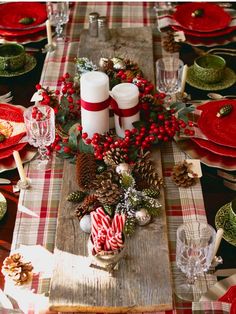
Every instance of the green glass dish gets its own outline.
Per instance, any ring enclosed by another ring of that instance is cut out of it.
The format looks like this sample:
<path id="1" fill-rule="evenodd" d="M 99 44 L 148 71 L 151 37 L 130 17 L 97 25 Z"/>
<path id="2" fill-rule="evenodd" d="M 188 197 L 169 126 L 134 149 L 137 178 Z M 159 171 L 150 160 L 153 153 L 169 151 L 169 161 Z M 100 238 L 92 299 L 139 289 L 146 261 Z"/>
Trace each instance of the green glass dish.
<path id="1" fill-rule="evenodd" d="M 37 62 L 34 56 L 31 55 L 26 53 L 25 58 L 26 56 L 26 59 L 24 67 L 16 71 L 0 70 L 0 77 L 16 77 L 27 73 L 34 69 L 37 63 Z"/>
<path id="2" fill-rule="evenodd" d="M 3 218 L 7 210 L 7 202 L 5 198 L 1 192 L 0 195 L 0 220 Z"/>
<path id="3" fill-rule="evenodd" d="M 223 238 L 228 242 L 234 246 L 236 246 L 236 199 L 235 199 L 229 203 L 226 204 L 219 209 L 215 217 L 215 224 L 217 229 L 222 228 L 224 231 Z"/>

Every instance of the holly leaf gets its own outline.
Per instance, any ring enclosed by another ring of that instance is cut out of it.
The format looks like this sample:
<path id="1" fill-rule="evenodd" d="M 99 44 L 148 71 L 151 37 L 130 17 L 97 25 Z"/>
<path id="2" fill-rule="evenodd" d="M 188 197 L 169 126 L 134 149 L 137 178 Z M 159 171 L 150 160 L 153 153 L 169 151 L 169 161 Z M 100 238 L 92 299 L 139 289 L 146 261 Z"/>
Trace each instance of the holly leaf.
<path id="1" fill-rule="evenodd" d="M 78 147 L 80 152 L 88 153 L 92 153 L 92 154 L 94 153 L 94 149 L 93 149 L 92 145 L 88 145 L 84 143 L 83 139 L 80 139 L 79 141 L 79 145 Z"/>
<path id="2" fill-rule="evenodd" d="M 74 151 L 78 151 L 78 142 L 77 135 L 75 133 L 71 133 L 69 136 L 68 142 L 68 146 Z"/>
<path id="3" fill-rule="evenodd" d="M 139 120 L 141 121 L 136 121 L 132 123 L 134 127 L 135 128 L 139 129 L 144 126 L 145 126 L 145 125 L 144 121 Z"/>

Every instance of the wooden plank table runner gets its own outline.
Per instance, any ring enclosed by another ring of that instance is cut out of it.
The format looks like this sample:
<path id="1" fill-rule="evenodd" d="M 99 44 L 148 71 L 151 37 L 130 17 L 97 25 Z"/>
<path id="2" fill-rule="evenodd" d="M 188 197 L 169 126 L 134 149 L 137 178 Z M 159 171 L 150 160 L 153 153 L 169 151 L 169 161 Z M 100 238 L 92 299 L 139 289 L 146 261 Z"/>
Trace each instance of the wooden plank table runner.
<path id="1" fill-rule="evenodd" d="M 113 277 L 106 271 L 90 267 L 91 261 L 88 255 L 87 247 L 89 235 L 81 231 L 79 221 L 75 215 L 75 205 L 65 200 L 69 193 L 78 189 L 75 178 L 75 165 L 65 162 L 56 236 L 55 265 L 51 283 L 49 302 L 51 310 L 68 312 L 72 311 L 83 312 L 108 312 L 112 313 L 129 312 L 148 312 L 172 309 L 172 287 L 169 256 L 164 194 L 162 190 L 160 200 L 162 207 L 160 214 L 153 222 L 144 227 L 137 227 L 135 234 L 126 240 L 126 257 L 122 259 Z M 145 68 L 148 74 L 148 78 L 154 81 L 152 43 L 151 29 L 143 28 L 135 31 L 126 32 L 128 43 L 132 40 L 139 41 L 133 36 L 135 32 L 146 44 L 130 47 L 126 50 L 126 56 L 140 64 L 145 62 Z M 96 54 L 97 48 L 95 44 L 101 45 L 99 41 L 93 41 L 93 47 L 90 46 L 92 41 L 86 40 L 82 35 L 79 56 L 85 56 L 97 63 Z M 162 177 L 161 155 L 158 148 L 151 154 L 158 172 Z M 100 57 L 114 56 L 107 46 L 107 50 Z M 121 49 L 126 45 L 125 31 L 121 32 L 123 43 Z M 125 57 L 118 52 L 114 55 Z"/>

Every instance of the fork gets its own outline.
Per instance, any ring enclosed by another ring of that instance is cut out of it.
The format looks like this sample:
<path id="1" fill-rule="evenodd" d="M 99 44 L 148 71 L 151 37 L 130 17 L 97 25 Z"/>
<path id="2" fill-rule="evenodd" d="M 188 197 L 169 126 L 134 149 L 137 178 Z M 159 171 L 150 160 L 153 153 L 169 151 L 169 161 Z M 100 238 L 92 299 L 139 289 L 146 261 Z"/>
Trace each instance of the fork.
<path id="1" fill-rule="evenodd" d="M 8 93 L 1 95 L 0 96 L 0 102 L 2 102 L 9 103 L 13 98 L 13 96 L 11 96 L 11 92 L 8 92 Z"/>

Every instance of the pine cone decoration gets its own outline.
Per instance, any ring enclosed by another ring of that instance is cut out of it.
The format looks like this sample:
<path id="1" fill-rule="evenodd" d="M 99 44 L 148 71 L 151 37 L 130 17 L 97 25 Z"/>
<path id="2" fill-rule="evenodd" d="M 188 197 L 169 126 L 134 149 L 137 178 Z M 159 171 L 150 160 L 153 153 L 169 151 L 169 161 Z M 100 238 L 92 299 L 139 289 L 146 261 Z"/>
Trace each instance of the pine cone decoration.
<path id="1" fill-rule="evenodd" d="M 71 193 L 67 196 L 67 201 L 78 203 L 82 201 L 84 198 L 86 194 L 87 193 L 85 193 L 82 191 L 75 191 Z"/>
<path id="2" fill-rule="evenodd" d="M 87 214 L 94 210 L 94 206 L 98 201 L 97 196 L 95 194 L 91 194 L 86 196 L 81 204 L 76 208 L 75 213 L 79 220 L 86 214 Z"/>
<path id="3" fill-rule="evenodd" d="M 101 182 L 109 179 L 113 181 L 118 181 L 119 179 L 119 178 L 114 168 L 110 168 L 101 173 L 96 175 L 96 179 L 93 182 L 93 187 L 95 190 L 100 188 Z"/>
<path id="4" fill-rule="evenodd" d="M 76 166 L 76 176 L 78 185 L 82 191 L 90 190 L 91 189 L 91 185 L 93 181 L 96 177 L 96 163 L 95 158 L 93 154 L 85 153 L 79 153 L 77 157 Z"/>
<path id="5" fill-rule="evenodd" d="M 172 178 L 176 185 L 182 187 L 189 187 L 196 183 L 197 181 L 197 175 L 193 173 L 194 172 L 190 169 L 191 165 L 191 164 L 185 161 L 179 163 L 173 167 Z M 193 176 L 194 177 L 190 177 L 189 174 L 190 172 Z"/>
<path id="6" fill-rule="evenodd" d="M 105 157 L 104 155 L 104 162 L 108 165 L 115 167 L 121 163 L 124 163 L 125 161 L 125 157 L 124 159 L 125 153 L 119 148 L 113 148 L 108 151 L 107 152 Z"/>
<path id="7" fill-rule="evenodd" d="M 100 188 L 96 190 L 95 194 L 102 205 L 111 205 L 115 204 L 119 201 L 121 192 L 118 185 L 115 183 L 114 183 L 109 179 L 107 180 L 101 181 L 101 183 Z"/>
<path id="8" fill-rule="evenodd" d="M 176 41 L 175 43 L 174 32 L 170 31 L 166 31 L 168 32 L 163 33 L 162 42 L 162 46 L 165 51 L 168 52 L 172 53 L 177 52 L 180 50 L 180 46 Z"/>
<path id="9" fill-rule="evenodd" d="M 33 266 L 32 266 L 31 262 L 24 262 L 22 256 L 18 253 L 17 253 L 5 258 L 5 259 L 3 263 L 2 272 L 5 276 L 9 276 L 15 283 L 16 285 L 20 285 L 25 284 L 29 281 L 32 275 Z"/>
<path id="10" fill-rule="evenodd" d="M 150 159 L 150 152 L 146 152 L 139 161 L 135 164 L 133 172 L 136 182 L 137 188 L 142 190 L 142 189 L 151 187 L 160 189 L 160 188 L 163 184 L 163 179 L 158 176 L 160 175 L 156 172 L 151 160 Z"/>

